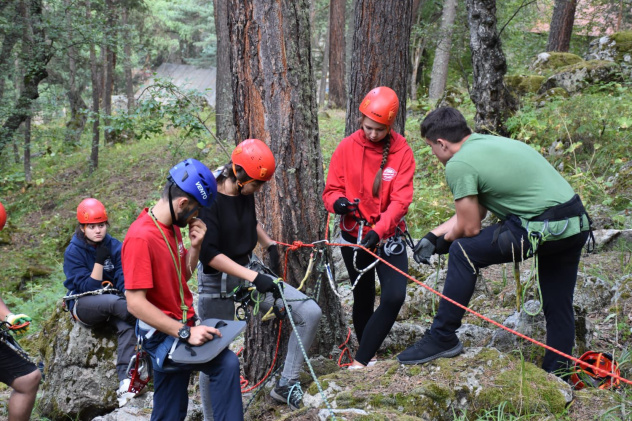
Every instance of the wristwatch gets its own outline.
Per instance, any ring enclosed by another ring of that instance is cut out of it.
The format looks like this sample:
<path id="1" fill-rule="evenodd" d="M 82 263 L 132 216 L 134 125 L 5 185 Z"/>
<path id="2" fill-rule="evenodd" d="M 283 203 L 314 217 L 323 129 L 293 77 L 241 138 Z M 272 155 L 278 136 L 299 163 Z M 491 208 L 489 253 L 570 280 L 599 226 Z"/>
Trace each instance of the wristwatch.
<path id="1" fill-rule="evenodd" d="M 190 337 L 190 328 L 188 325 L 184 325 L 178 332 L 178 336 L 180 340 L 187 341 Z"/>

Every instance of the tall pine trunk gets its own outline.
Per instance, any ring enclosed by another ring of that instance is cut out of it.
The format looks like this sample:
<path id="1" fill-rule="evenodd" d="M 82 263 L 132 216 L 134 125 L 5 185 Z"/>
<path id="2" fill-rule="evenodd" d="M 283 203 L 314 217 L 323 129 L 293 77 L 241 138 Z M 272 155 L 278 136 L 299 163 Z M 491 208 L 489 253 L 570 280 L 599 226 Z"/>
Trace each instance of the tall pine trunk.
<path id="1" fill-rule="evenodd" d="M 555 0 L 553 15 L 551 21 L 548 41 L 547 44 L 546 51 L 568 52 L 570 47 L 570 43 L 574 22 L 575 15 L 577 4 L 577 0 Z"/>
<path id="2" fill-rule="evenodd" d="M 100 120 L 99 116 L 100 98 L 100 89 L 101 85 L 99 75 L 99 68 L 97 60 L 94 41 L 91 41 L 89 47 L 91 80 L 92 90 L 92 110 L 93 114 L 92 135 L 92 139 L 90 161 L 90 174 L 98 168 L 98 160 L 100 133 Z M 92 24 L 91 9 L 91 5 L 90 0 L 86 0 L 86 20 Z"/>
<path id="3" fill-rule="evenodd" d="M 412 13 L 412 0 L 357 0 L 355 4 L 354 19 L 354 30 L 350 77 L 349 78 L 349 97 L 347 103 L 347 115 L 345 131 L 347 136 L 358 129 L 357 121 L 360 114 L 358 108 L 365 95 L 373 88 L 379 86 L 387 86 L 394 90 L 398 96 L 400 103 L 400 110 L 392 129 L 402 134 L 405 126 L 406 108 L 407 76 L 409 65 L 409 47 Z"/>
<path id="4" fill-rule="evenodd" d="M 346 92 L 345 53 L 346 47 L 345 38 L 346 4 L 346 0 L 331 0 L 330 4 L 329 27 L 329 105 L 333 108 L 346 108 Z"/>
<path id="5" fill-rule="evenodd" d="M 214 14 L 217 42 L 217 59 L 216 82 L 216 129 L 218 138 L 229 143 L 233 143 L 235 139 L 235 124 L 233 120 L 233 96 L 231 82 L 232 78 L 231 74 L 230 55 L 231 46 L 230 43 L 230 36 L 228 24 L 228 2 L 225 0 L 214 0 Z"/>
<path id="6" fill-rule="evenodd" d="M 121 16 L 123 28 L 122 35 L 123 33 L 123 62 L 125 81 L 125 88 L 127 100 L 127 111 L 129 115 L 135 110 L 135 101 L 133 81 L 131 53 L 132 48 L 131 31 L 128 23 L 129 9 L 127 5 L 122 5 Z"/>
<path id="7" fill-rule="evenodd" d="M 431 75 L 428 98 L 432 100 L 437 100 L 443 96 L 447 81 L 450 53 L 452 45 L 452 36 L 454 28 L 454 23 L 456 15 L 457 0 L 444 0 L 441 26 L 439 32 L 439 41 L 437 45 Z"/>
<path id="8" fill-rule="evenodd" d="M 116 44 L 114 31 L 116 7 L 113 0 L 105 0 L 106 27 L 104 33 L 104 47 L 105 59 L 103 65 L 103 94 L 102 99 L 103 103 L 104 125 L 109 127 L 110 118 L 112 114 L 112 100 L 114 77 Z M 114 132 L 106 127 L 104 134 L 106 144 L 113 144 L 115 140 Z"/>
<path id="9" fill-rule="evenodd" d="M 274 176 L 257 196 L 257 218 L 274 239 L 287 243 L 297 240 L 310 243 L 324 238 L 326 213 L 320 196 L 324 186 L 321 150 L 319 140 L 315 86 L 313 78 L 310 43 L 309 6 L 306 0 L 282 0 L 274 3 L 264 0 L 229 0 L 229 24 L 231 47 L 232 86 L 234 97 L 234 120 L 236 124 L 236 142 L 248 138 L 259 138 L 269 145 L 276 159 L 277 169 Z M 252 381 L 257 381 L 263 377 L 271 363 L 275 347 L 278 321 L 261 323 L 256 317 L 248 326 L 244 356 L 246 361 L 245 374 Z M 340 304 L 328 288 L 320 292 L 319 303 L 323 311 L 316 342 L 311 349 L 324 355 L 331 351 L 335 344 L 342 342 L 344 333 Z M 310 249 L 301 249 L 289 252 L 286 282 L 295 285 L 304 277 L 307 268 Z M 288 329 L 284 329 L 282 347 L 277 361 L 283 361 L 287 348 Z M 308 284 L 313 285 L 316 279 L 313 275 Z M 290 327 L 287 318 L 283 326 Z"/>
<path id="10" fill-rule="evenodd" d="M 517 107 L 516 100 L 511 96 L 504 83 L 504 76 L 507 70 L 507 66 L 496 24 L 496 0 L 467 0 L 468 21 L 470 30 L 470 44 L 472 59 L 473 82 L 470 96 L 476 107 L 475 128 L 477 132 L 506 135 L 504 123 L 507 118 Z"/>

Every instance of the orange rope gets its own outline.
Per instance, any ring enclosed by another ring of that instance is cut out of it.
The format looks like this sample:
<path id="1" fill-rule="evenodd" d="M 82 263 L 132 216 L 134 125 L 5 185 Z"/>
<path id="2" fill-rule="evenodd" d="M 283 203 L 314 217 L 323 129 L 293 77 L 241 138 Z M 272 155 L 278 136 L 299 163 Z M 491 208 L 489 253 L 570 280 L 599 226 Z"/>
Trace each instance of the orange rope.
<path id="1" fill-rule="evenodd" d="M 279 320 L 279 327 L 277 340 L 275 352 L 274 356 L 273 361 L 270 368 L 263 378 L 259 382 L 253 386 L 245 390 L 243 388 L 248 386 L 248 381 L 242 377 L 241 383 L 242 385 L 241 394 L 246 393 L 256 388 L 264 382 L 268 377 L 274 368 L 278 354 L 282 328 L 282 322 L 283 321 Z"/>
<path id="2" fill-rule="evenodd" d="M 499 323 L 449 298 L 399 269 L 368 249 L 360 245 L 332 243 L 325 241 L 324 244 L 328 246 L 347 247 L 357 247 L 363 250 L 394 270 L 409 279 L 415 282 L 424 288 L 447 301 L 484 320 L 498 327 L 547 350 L 551 351 L 578 364 L 583 367 L 588 367 L 592 369 L 599 375 L 613 377 L 625 383 L 632 385 L 632 381 L 624 378 L 611 372 L 589 364 L 574 357 L 518 332 Z M 298 240 L 290 244 L 279 242 L 276 243 L 288 247 L 286 251 L 286 271 L 287 269 L 287 253 L 291 250 L 296 250 L 301 247 L 315 247 L 315 245 L 310 243 L 303 243 Z"/>
<path id="3" fill-rule="evenodd" d="M 338 360 L 338 366 L 342 368 L 343 367 L 349 366 L 353 363 L 353 358 L 351 358 L 351 354 L 349 349 L 346 345 L 348 342 L 350 338 L 351 333 L 351 329 L 349 327 L 347 336 L 345 340 L 342 344 L 337 347 L 342 350 Z M 346 363 L 342 363 L 342 359 L 346 354 L 347 358 L 352 362 Z"/>

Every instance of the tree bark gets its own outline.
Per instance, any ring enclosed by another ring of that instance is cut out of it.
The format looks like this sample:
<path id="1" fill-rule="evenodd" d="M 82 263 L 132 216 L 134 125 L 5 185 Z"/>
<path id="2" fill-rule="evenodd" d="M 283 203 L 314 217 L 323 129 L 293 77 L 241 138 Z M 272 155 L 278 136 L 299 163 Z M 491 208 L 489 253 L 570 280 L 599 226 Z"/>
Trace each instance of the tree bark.
<path id="1" fill-rule="evenodd" d="M 93 115 L 92 134 L 92 140 L 90 160 L 90 174 L 98 168 L 98 161 L 100 134 L 100 120 L 99 116 L 100 98 L 100 91 L 101 85 L 99 75 L 99 68 L 97 60 L 94 42 L 92 40 L 89 46 L 91 79 L 92 91 L 92 111 Z M 93 26 L 91 14 L 91 4 L 90 0 L 86 0 L 86 18 Z"/>
<path id="2" fill-rule="evenodd" d="M 357 0 L 355 4 L 354 19 L 354 32 L 350 74 L 349 79 L 349 97 L 347 103 L 347 115 L 345 131 L 347 136 L 358 129 L 357 121 L 360 114 L 358 108 L 365 95 L 374 87 L 383 86 L 388 86 L 397 93 L 400 103 L 400 107 L 393 129 L 400 133 L 404 133 L 406 112 L 407 77 L 409 65 L 409 48 L 412 13 L 412 0 Z"/>
<path id="3" fill-rule="evenodd" d="M 31 146 L 31 123 L 32 117 L 28 116 L 24 123 L 24 166 L 25 182 L 29 184 L 32 180 L 31 167 L 30 161 L 31 153 L 30 144 Z"/>
<path id="4" fill-rule="evenodd" d="M 437 45 L 433 65 L 429 90 L 429 99 L 436 100 L 442 97 L 446 88 L 451 46 L 452 48 L 452 36 L 454 27 L 454 23 L 456 15 L 457 0 L 444 0 L 441 26 L 439 32 L 439 41 Z"/>
<path id="5" fill-rule="evenodd" d="M 217 59 L 216 82 L 216 129 L 218 138 L 227 141 L 227 143 L 233 143 L 235 139 L 235 124 L 233 120 L 233 98 L 231 82 L 230 51 L 230 36 L 228 24 L 228 4 L 226 0 L 214 0 L 214 14 L 217 42 Z"/>
<path id="6" fill-rule="evenodd" d="M 116 49 L 115 42 L 115 34 L 113 33 L 115 22 L 115 5 L 113 0 L 105 0 L 106 27 L 104 31 L 104 44 L 105 54 L 103 86 L 103 95 L 102 99 L 103 103 L 104 125 L 109 127 L 110 117 L 112 114 L 112 100 L 115 63 L 115 53 Z M 113 144 L 115 140 L 114 132 L 106 127 L 104 134 L 106 144 Z"/>
<path id="7" fill-rule="evenodd" d="M 24 57 L 25 63 L 24 87 L 12 111 L 4 122 L 0 131 L 0 152 L 3 150 L 5 145 L 11 141 L 14 134 L 21 124 L 30 115 L 31 105 L 39 96 L 38 86 L 40 82 L 46 78 L 48 74 L 46 67 L 52 56 L 51 51 L 51 46 L 47 43 L 42 18 L 42 0 L 29 0 L 27 3 L 28 13 L 30 24 L 30 37 L 32 41 L 32 45 L 28 47 L 30 52 L 28 56 Z"/>
<path id="8" fill-rule="evenodd" d="M 321 108 L 325 107 L 325 99 L 327 91 L 329 64 L 330 50 L 330 22 L 328 22 L 327 27 L 325 39 L 325 47 L 322 64 L 321 71 L 321 78 L 319 87 L 318 98 L 318 104 Z"/>
<path id="9" fill-rule="evenodd" d="M 345 53 L 346 49 L 345 36 L 346 10 L 346 0 L 331 0 L 330 4 L 329 27 L 329 105 L 333 108 L 346 108 L 346 89 L 345 82 L 346 78 L 345 69 Z"/>
<path id="10" fill-rule="evenodd" d="M 232 86 L 234 97 L 234 118 L 236 125 L 236 142 L 248 138 L 259 138 L 269 145 L 276 159 L 277 171 L 257 197 L 258 219 L 274 239 L 287 243 L 297 240 L 310 243 L 324 238 L 326 213 L 320 195 L 324 186 L 322 158 L 319 140 L 315 86 L 313 78 L 310 44 L 309 6 L 306 0 L 282 0 L 274 3 L 264 0 L 229 0 L 229 24 L 231 47 Z M 261 379 L 271 364 L 276 342 L 277 322 L 260 324 L 256 319 L 249 324 L 244 355 L 246 376 L 253 382 Z M 328 288 L 319 295 L 319 303 L 323 311 L 316 340 L 312 347 L 315 352 L 328 355 L 335 345 L 343 341 L 345 332 L 340 303 Z M 304 277 L 308 262 L 309 252 L 306 248 L 289 252 L 286 282 L 295 285 Z M 284 361 L 288 340 L 284 340 L 277 361 Z M 313 285 L 317 276 L 313 275 L 307 284 Z M 285 319 L 284 328 L 289 327 L 289 320 Z M 288 332 L 284 329 L 284 339 Z"/>
<path id="11" fill-rule="evenodd" d="M 506 118 L 517 109 L 516 101 L 511 95 L 505 85 L 503 79 L 507 69 L 506 61 L 496 26 L 496 0 L 467 0 L 468 21 L 470 30 L 470 44 L 472 59 L 473 83 L 470 95 L 476 107 L 475 124 L 475 131 L 484 133 L 507 134 L 504 124 Z"/>
<path id="12" fill-rule="evenodd" d="M 67 50 L 69 67 L 69 71 L 68 90 L 67 94 L 69 102 L 71 116 L 69 120 L 66 124 L 66 131 L 64 139 L 64 144 L 73 147 L 79 143 L 87 118 L 85 111 L 87 107 L 81 96 L 83 88 L 78 89 L 76 82 L 77 69 L 76 58 L 78 53 L 76 48 L 72 42 Z M 70 39 L 73 35 L 72 14 L 68 13 L 66 24 L 67 32 Z M 65 0 L 65 6 L 69 11 L 71 7 L 70 0 Z"/>
<path id="13" fill-rule="evenodd" d="M 1 102 L 4 95 L 5 83 L 5 76 L 9 71 L 10 66 L 9 61 L 12 51 L 20 36 L 19 25 L 7 25 L 6 32 L 3 34 L 4 36 L 0 50 L 0 100 Z M 3 10 L 7 21 L 14 22 L 19 18 L 15 7 L 12 7 L 6 10 Z"/>
<path id="14" fill-rule="evenodd" d="M 135 102 L 131 59 L 132 55 L 131 48 L 131 31 L 128 22 L 129 9 L 128 5 L 122 4 L 121 16 L 123 28 L 122 35 L 123 33 L 123 63 L 125 79 L 125 83 L 127 102 L 127 111 L 129 115 L 135 110 Z"/>
<path id="15" fill-rule="evenodd" d="M 568 52 L 569 50 L 577 4 L 577 0 L 555 0 L 553 15 L 551 21 L 546 51 L 551 51 Z"/>

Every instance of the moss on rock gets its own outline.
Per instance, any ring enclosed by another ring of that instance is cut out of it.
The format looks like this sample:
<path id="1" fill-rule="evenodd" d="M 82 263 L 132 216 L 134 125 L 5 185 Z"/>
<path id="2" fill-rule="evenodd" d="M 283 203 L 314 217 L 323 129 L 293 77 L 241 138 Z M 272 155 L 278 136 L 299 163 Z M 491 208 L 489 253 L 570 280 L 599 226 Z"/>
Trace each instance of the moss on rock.
<path id="1" fill-rule="evenodd" d="M 544 76 L 536 75 L 514 75 L 510 76 L 505 76 L 505 83 L 510 87 L 520 94 L 533 93 L 537 92 L 542 84 L 546 78 Z"/>

